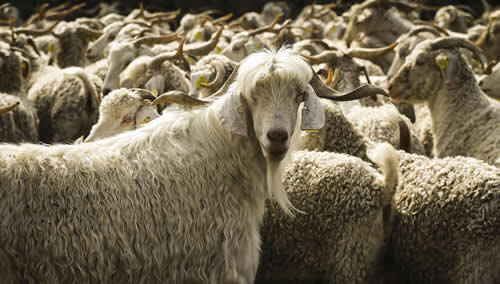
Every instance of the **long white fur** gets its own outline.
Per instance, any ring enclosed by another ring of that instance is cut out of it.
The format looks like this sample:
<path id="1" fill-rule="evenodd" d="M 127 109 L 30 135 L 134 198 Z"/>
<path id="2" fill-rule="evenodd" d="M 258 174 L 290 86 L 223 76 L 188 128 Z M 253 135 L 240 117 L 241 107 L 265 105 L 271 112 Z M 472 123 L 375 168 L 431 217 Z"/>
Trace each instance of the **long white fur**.
<path id="1" fill-rule="evenodd" d="M 0 216 L 4 217 L 0 222 L 0 257 L 1 262 L 0 277 L 8 283 L 29 279 L 50 283 L 72 283 L 86 281 L 103 283 L 118 282 L 172 282 L 199 280 L 211 283 L 226 283 L 231 280 L 240 283 L 252 283 L 258 266 L 260 242 L 259 229 L 263 216 L 267 184 L 276 185 L 281 171 L 270 170 L 271 175 L 266 182 L 266 162 L 256 136 L 243 137 L 231 133 L 221 125 L 219 114 L 227 97 L 223 95 L 211 105 L 187 112 L 170 112 L 139 129 L 90 143 L 51 146 L 31 144 L 12 145 L 0 144 Z M 310 71 L 301 67 L 299 56 L 292 57 L 289 49 L 250 56 L 247 63 L 264 77 L 270 60 L 281 66 L 275 76 L 289 76 L 306 84 L 310 78 Z M 242 89 L 249 91 L 251 79 L 246 73 L 250 69 L 243 63 L 238 83 L 244 78 Z M 276 188 L 273 195 L 280 205 L 289 204 L 285 193 Z M 60 263 L 65 263 L 67 268 L 61 269 Z M 120 267 L 120 263 L 134 264 Z M 283 168 L 283 160 L 277 167 Z"/>

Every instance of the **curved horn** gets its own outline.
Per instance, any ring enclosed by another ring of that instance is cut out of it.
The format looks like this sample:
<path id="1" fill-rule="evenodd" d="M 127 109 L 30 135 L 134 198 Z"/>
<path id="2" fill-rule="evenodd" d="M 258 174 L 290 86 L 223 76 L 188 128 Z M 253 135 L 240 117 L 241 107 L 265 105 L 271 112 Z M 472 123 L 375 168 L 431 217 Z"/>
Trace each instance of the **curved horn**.
<path id="1" fill-rule="evenodd" d="M 319 54 L 312 56 L 301 54 L 301 56 L 305 58 L 312 64 L 319 64 L 332 61 L 333 60 L 340 58 L 341 56 L 338 51 L 331 50 L 327 50 L 325 51 L 324 51 Z"/>
<path id="2" fill-rule="evenodd" d="M 20 28 L 14 30 L 16 34 L 24 34 L 34 36 L 40 36 L 45 35 L 51 33 L 54 28 L 61 22 L 59 21 L 56 22 L 47 28 L 42 30 L 38 29 Z"/>
<path id="3" fill-rule="evenodd" d="M 158 98 L 154 95 L 154 93 L 148 90 L 139 88 L 130 88 L 132 89 L 129 89 L 133 91 L 143 99 L 147 99 L 149 100 L 154 101 Z"/>
<path id="4" fill-rule="evenodd" d="M 83 33 L 84 34 L 89 38 L 96 38 L 100 37 L 103 33 L 103 32 L 88 28 L 84 27 L 78 27 L 77 30 L 79 33 Z"/>
<path id="5" fill-rule="evenodd" d="M 213 99 L 218 97 L 226 93 L 232 83 L 236 80 L 238 71 L 240 66 L 239 62 L 234 68 L 231 74 L 228 78 L 224 83 L 223 85 L 218 91 L 211 95 L 206 98 L 207 99 Z"/>
<path id="6" fill-rule="evenodd" d="M 151 105 L 154 106 L 161 103 L 174 103 L 186 106 L 199 106 L 206 105 L 210 103 L 210 101 L 203 100 L 190 96 L 187 94 L 181 91 L 173 90 L 175 91 L 170 91 L 161 95 L 153 101 Z"/>
<path id="7" fill-rule="evenodd" d="M 497 63 L 497 61 L 496 60 L 491 60 L 493 61 L 489 62 L 483 73 L 488 75 L 492 73 L 493 68 Z"/>
<path id="8" fill-rule="evenodd" d="M 474 44 L 479 47 L 482 47 L 486 42 L 489 35 L 489 32 L 491 28 L 493 25 L 493 19 L 490 17 L 487 25 L 485 29 L 481 34 Z"/>
<path id="9" fill-rule="evenodd" d="M 178 34 L 176 33 L 175 33 L 163 36 L 149 36 L 143 37 L 138 39 L 133 42 L 134 46 L 138 47 L 142 45 L 143 44 L 148 45 L 152 45 L 162 43 L 164 44 L 169 43 L 178 39 Z"/>
<path id="10" fill-rule="evenodd" d="M 53 11 L 48 11 L 45 16 L 45 20 L 46 19 L 50 21 L 54 21 L 61 20 L 66 17 L 72 14 L 78 10 L 82 8 L 86 5 L 85 2 L 71 8 L 67 10 L 61 11 L 57 11 L 51 12 Z"/>
<path id="11" fill-rule="evenodd" d="M 350 56 L 367 60 L 372 60 L 377 57 L 383 56 L 392 51 L 398 44 L 398 42 L 395 42 L 390 45 L 384 47 L 376 48 L 350 48 L 343 53 Z"/>
<path id="12" fill-rule="evenodd" d="M 6 8 L 12 4 L 10 2 L 6 2 L 8 3 L 5 3 L 1 5 L 0 6 L 0 10 L 4 10 L 2 9 Z"/>
<path id="13" fill-rule="evenodd" d="M 224 79 L 225 75 L 225 70 L 224 63 L 216 59 L 213 63 L 215 68 L 216 74 L 216 76 L 214 80 L 210 82 L 206 83 L 200 83 L 200 86 L 207 88 L 215 88 L 223 84 Z"/>
<path id="14" fill-rule="evenodd" d="M 407 124 L 402 120 L 400 120 L 399 123 L 400 136 L 399 141 L 400 146 L 399 149 L 408 152 L 412 151 L 411 150 L 411 136 L 410 131 Z"/>
<path id="15" fill-rule="evenodd" d="M 278 22 L 283 15 L 284 14 L 279 14 L 281 15 L 276 16 L 274 20 L 273 20 L 271 24 L 255 29 L 248 32 L 248 36 L 250 37 L 264 32 L 271 31 L 272 31 L 277 22 Z"/>
<path id="16" fill-rule="evenodd" d="M 181 10 L 182 9 L 176 9 L 178 10 L 167 12 L 158 12 L 147 16 L 143 15 L 142 16 L 145 20 L 149 21 L 160 18 L 175 18 L 180 14 Z"/>
<path id="17" fill-rule="evenodd" d="M 174 55 L 172 52 L 163 53 L 154 57 L 148 64 L 147 67 L 149 69 L 159 69 L 162 64 L 167 60 L 173 59 L 175 58 L 179 58 L 183 56 L 183 47 L 185 42 L 185 38 L 183 38 L 180 43 Z"/>
<path id="18" fill-rule="evenodd" d="M 16 109 L 20 104 L 20 102 L 16 102 L 15 104 L 10 105 L 6 107 L 0 107 L 0 115 L 7 113 Z"/>
<path id="19" fill-rule="evenodd" d="M 27 37 L 27 42 L 33 49 L 38 56 L 42 56 L 41 55 L 36 44 L 32 38 L 30 36 L 28 39 Z"/>
<path id="20" fill-rule="evenodd" d="M 206 55 L 215 48 L 222 34 L 222 32 L 225 26 L 223 24 L 221 27 L 213 37 L 207 42 L 200 45 L 194 46 L 185 47 L 184 49 L 184 53 L 190 56 L 202 56 Z"/>
<path id="21" fill-rule="evenodd" d="M 231 13 L 227 14 L 229 15 L 224 16 L 214 20 L 214 21 L 210 22 L 214 25 L 225 22 L 231 18 L 232 18 L 233 14 Z"/>
<path id="22" fill-rule="evenodd" d="M 486 57 L 481 49 L 468 40 L 463 38 L 455 37 L 446 37 L 444 38 L 440 38 L 432 41 L 430 45 L 431 49 L 442 49 L 457 48 L 457 47 L 469 49 L 474 55 L 482 65 L 483 71 L 486 69 L 487 61 Z"/>
<path id="23" fill-rule="evenodd" d="M 407 36 L 410 37 L 414 36 L 422 32 L 428 32 L 436 36 L 436 37 L 440 37 L 442 35 L 441 31 L 437 29 L 433 26 L 426 25 L 424 26 L 418 26 L 414 28 L 409 32 L 408 32 Z M 444 35 L 449 36 L 448 32 Z"/>
<path id="24" fill-rule="evenodd" d="M 388 96 L 387 92 L 383 89 L 375 86 L 366 84 L 348 92 L 340 93 L 328 87 L 324 83 L 313 70 L 313 76 L 310 82 L 311 87 L 312 87 L 318 96 L 318 97 L 325 98 L 336 101 L 350 101 L 372 96 L 379 94 L 381 95 Z"/>

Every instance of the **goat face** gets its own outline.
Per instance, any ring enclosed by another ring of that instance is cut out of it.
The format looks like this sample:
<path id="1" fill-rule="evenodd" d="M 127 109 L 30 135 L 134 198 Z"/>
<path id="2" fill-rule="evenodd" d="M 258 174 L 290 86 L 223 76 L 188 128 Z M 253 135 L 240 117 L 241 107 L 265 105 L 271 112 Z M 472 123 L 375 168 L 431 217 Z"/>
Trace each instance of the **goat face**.
<path id="1" fill-rule="evenodd" d="M 392 100 L 397 102 L 420 103 L 429 100 L 432 95 L 455 84 L 460 84 L 460 80 L 455 77 L 460 74 L 458 66 L 466 63 L 456 51 L 450 50 L 429 50 L 424 48 L 418 49 L 418 45 L 416 50 L 406 58 L 403 65 L 390 81 L 388 86 L 389 94 Z"/>

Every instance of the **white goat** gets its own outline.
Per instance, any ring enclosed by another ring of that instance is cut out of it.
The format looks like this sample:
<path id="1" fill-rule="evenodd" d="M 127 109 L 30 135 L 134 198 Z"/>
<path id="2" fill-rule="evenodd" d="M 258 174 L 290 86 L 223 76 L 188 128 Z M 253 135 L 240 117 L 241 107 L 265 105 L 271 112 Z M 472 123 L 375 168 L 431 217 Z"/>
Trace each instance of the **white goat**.
<path id="1" fill-rule="evenodd" d="M 420 103 L 425 102 L 429 108 L 432 119 L 432 129 L 434 141 L 434 153 L 437 157 L 456 156 L 460 155 L 474 157 L 500 167 L 500 132 L 498 128 L 500 121 L 500 105 L 488 99 L 477 84 L 474 74 L 460 54 L 457 48 L 466 48 L 470 50 L 486 65 L 484 57 L 478 47 L 463 38 L 448 37 L 437 39 L 433 41 L 427 40 L 420 43 L 407 58 L 405 63 L 389 83 L 389 94 L 392 100 L 413 103 Z"/>
<path id="2" fill-rule="evenodd" d="M 113 91 L 103 99 L 99 107 L 99 120 L 92 128 L 89 135 L 84 142 L 89 142 L 94 141 L 121 133 L 127 131 L 135 129 L 159 117 L 158 111 L 151 106 L 151 102 L 157 97 L 147 91 L 139 89 L 135 90 L 121 89 Z"/>
<path id="3" fill-rule="evenodd" d="M 46 146 L 29 144 L 0 146 L 0 276 L 5 283 L 28 281 L 49 283 L 100 282 L 168 282 L 201 281 L 208 283 L 252 283 L 258 266 L 260 241 L 259 231 L 268 192 L 274 197 L 286 212 L 290 212 L 291 205 L 280 183 L 281 173 L 293 149 L 295 128 L 319 129 L 325 119 L 316 94 L 331 98 L 335 96 L 320 85 L 310 66 L 298 56 L 286 49 L 275 52 L 261 52 L 248 57 L 240 66 L 236 83 L 210 105 L 187 112 L 170 112 L 139 129 L 98 141 L 73 145 Z M 305 105 L 300 123 L 296 123 L 298 109 L 303 100 Z"/>

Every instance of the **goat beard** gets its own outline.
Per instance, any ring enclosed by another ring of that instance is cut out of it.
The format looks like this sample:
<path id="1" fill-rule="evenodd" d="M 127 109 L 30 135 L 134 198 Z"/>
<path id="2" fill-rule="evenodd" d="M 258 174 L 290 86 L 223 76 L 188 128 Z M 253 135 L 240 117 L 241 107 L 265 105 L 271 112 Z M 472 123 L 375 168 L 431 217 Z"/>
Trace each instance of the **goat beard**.
<path id="1" fill-rule="evenodd" d="M 285 213 L 290 216 L 294 216 L 294 212 L 304 213 L 303 212 L 294 207 L 290 201 L 287 193 L 282 181 L 287 167 L 291 162 L 293 158 L 293 154 L 297 146 L 298 135 L 292 135 L 291 139 L 292 139 L 288 150 L 285 156 L 281 161 L 277 161 L 272 159 L 266 159 L 266 165 L 267 163 L 266 172 L 267 176 L 266 176 L 268 192 L 269 196 L 276 201 Z M 300 129 L 295 129 L 295 133 L 300 132 Z"/>

